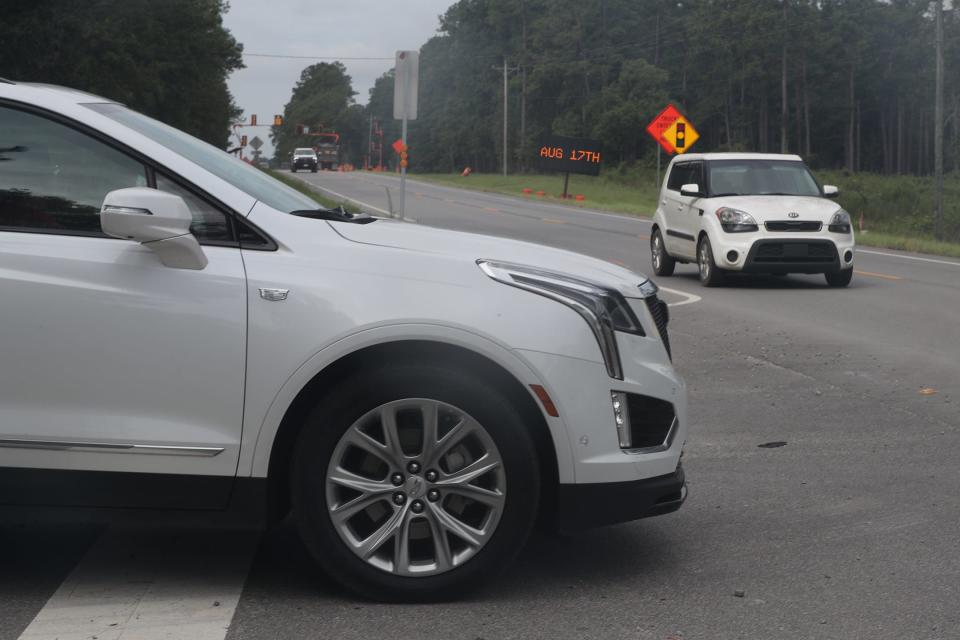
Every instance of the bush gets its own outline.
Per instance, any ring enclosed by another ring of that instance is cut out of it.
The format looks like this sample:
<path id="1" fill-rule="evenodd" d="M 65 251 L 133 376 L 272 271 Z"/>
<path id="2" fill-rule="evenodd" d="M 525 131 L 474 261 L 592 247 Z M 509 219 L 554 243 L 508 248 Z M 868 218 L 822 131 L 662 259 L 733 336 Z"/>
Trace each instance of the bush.
<path id="1" fill-rule="evenodd" d="M 891 176 L 867 173 L 849 174 L 833 171 L 821 171 L 816 173 L 821 182 L 838 186 L 841 190 L 840 203 L 850 213 L 856 226 L 862 213 L 864 220 L 866 230 L 910 236 L 932 237 L 934 229 L 933 216 L 933 179 L 929 177 L 905 176 Z M 944 199 L 944 239 L 952 241 L 960 241 L 960 175 L 954 174 L 946 177 Z"/>

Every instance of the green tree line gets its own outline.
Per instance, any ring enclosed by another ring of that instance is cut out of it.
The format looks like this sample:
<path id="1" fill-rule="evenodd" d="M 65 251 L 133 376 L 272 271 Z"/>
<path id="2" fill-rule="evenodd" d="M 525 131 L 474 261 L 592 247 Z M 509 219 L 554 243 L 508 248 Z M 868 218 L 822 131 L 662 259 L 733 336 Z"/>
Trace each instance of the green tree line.
<path id="1" fill-rule="evenodd" d="M 702 136 L 695 150 L 740 150 L 801 153 L 815 167 L 923 176 L 933 171 L 934 31 L 932 4 L 926 0 L 503 0 L 459 0 L 441 17 L 439 33 L 422 46 L 420 62 L 420 118 L 411 124 L 411 162 L 418 170 L 449 171 L 468 166 L 481 171 L 497 171 L 502 153 L 502 64 L 509 66 L 509 153 L 513 167 L 530 167 L 538 139 L 545 133 L 593 137 L 604 142 L 606 167 L 651 160 L 657 147 L 643 129 L 665 104 L 673 101 L 695 124 Z M 960 13 L 949 1 L 945 13 L 946 67 L 946 169 L 960 168 Z M 392 74 L 385 74 L 372 90 L 366 114 L 384 122 L 390 135 L 397 133 L 392 117 Z"/>
<path id="2" fill-rule="evenodd" d="M 118 101 L 221 147 L 227 146 L 230 124 L 241 114 L 227 88 L 227 78 L 234 69 L 242 68 L 242 47 L 223 26 L 222 17 L 228 6 L 224 0 L 83 0 L 39 0 L 32 2 L 1 0 L 0 13 L 0 76 L 13 80 L 50 83 L 72 87 Z"/>

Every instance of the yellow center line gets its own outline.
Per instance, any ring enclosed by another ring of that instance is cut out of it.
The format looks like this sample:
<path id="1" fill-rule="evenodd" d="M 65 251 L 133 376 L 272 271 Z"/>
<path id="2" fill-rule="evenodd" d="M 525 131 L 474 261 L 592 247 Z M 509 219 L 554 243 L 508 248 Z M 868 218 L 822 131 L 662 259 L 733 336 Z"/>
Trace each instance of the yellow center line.
<path id="1" fill-rule="evenodd" d="M 491 207 L 483 207 L 483 211 L 484 210 L 489 212 L 498 213 L 501 211 L 499 209 Z"/>
<path id="2" fill-rule="evenodd" d="M 566 222 L 562 220 L 553 219 L 549 218 L 541 218 L 541 221 L 548 223 L 555 224 L 566 224 Z"/>
<path id="3" fill-rule="evenodd" d="M 866 271 L 854 270 L 854 273 L 860 275 L 875 277 L 892 281 L 896 281 L 903 280 L 902 277 L 884 274 Z"/>
<path id="4" fill-rule="evenodd" d="M 617 259 L 613 259 L 612 262 L 621 266 L 626 267 L 628 266 L 624 261 Z"/>
<path id="5" fill-rule="evenodd" d="M 641 234 L 637 234 L 640 239 L 649 240 L 650 238 L 650 236 Z"/>

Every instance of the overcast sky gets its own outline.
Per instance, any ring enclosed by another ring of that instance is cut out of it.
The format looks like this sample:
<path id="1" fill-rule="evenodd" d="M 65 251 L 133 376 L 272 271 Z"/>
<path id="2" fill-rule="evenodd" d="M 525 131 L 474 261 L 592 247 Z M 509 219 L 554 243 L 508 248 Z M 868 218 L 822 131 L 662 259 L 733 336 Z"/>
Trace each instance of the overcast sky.
<path id="1" fill-rule="evenodd" d="M 401 49 L 417 49 L 437 32 L 438 18 L 455 0 L 275 0 L 271 3 L 260 0 L 230 0 L 230 9 L 224 19 L 226 27 L 244 47 L 246 68 L 233 73 L 229 81 L 229 88 L 248 120 L 250 114 L 257 114 L 260 123 L 270 123 L 274 114 L 282 113 L 302 70 L 312 63 L 354 57 L 381 57 L 389 60 L 342 60 L 352 80 L 358 104 L 366 104 L 369 91 L 377 77 L 392 68 L 395 51 Z M 247 54 L 275 54 L 297 56 L 323 56 L 325 60 L 269 58 L 255 57 Z M 247 131 L 258 136 L 266 143 L 263 150 L 268 157 L 273 155 L 267 128 Z"/>

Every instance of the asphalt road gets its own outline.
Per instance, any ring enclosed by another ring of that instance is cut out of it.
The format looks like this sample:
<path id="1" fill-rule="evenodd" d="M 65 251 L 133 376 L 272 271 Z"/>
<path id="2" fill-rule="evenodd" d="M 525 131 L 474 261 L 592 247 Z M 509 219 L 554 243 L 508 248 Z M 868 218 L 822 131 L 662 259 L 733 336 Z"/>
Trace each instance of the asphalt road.
<path id="1" fill-rule="evenodd" d="M 960 261 L 867 248 L 857 253 L 855 278 L 849 289 L 829 289 L 820 276 L 736 278 L 725 288 L 701 289 L 692 266 L 678 266 L 676 276 L 657 280 L 673 306 L 671 328 L 675 363 L 690 385 L 691 421 L 685 458 L 691 497 L 678 513 L 565 538 L 537 535 L 501 580 L 467 600 L 447 605 L 389 606 L 354 600 L 314 570 L 289 523 L 262 536 L 228 627 L 227 638 L 466 638 L 652 638 L 656 639 L 805 638 L 960 638 L 960 335 Z M 518 238 L 571 249 L 649 271 L 648 221 L 508 197 L 410 182 L 406 211 L 420 223 Z M 100 539 L 127 534 L 86 525 L 69 528 L 0 525 L 0 640 L 16 639 L 71 574 Z M 398 180 L 389 176 L 323 173 L 300 175 L 306 181 L 385 210 L 388 186 L 396 203 Z M 120 562 L 95 570 L 97 584 L 134 583 Z M 176 575 L 188 591 L 213 579 L 202 563 Z M 246 533 L 220 532 L 215 535 L 242 551 Z M 218 562 L 246 571 L 241 551 Z M 162 532 L 158 536 L 198 536 L 210 534 Z"/>

